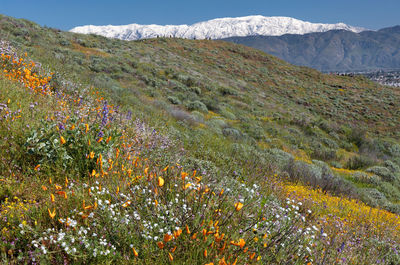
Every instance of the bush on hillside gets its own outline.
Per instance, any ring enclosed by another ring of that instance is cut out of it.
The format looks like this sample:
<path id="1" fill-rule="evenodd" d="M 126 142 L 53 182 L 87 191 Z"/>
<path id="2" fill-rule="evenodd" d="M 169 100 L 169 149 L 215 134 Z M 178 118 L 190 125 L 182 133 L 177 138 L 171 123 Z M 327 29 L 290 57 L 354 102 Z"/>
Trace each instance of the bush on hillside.
<path id="1" fill-rule="evenodd" d="M 192 101 L 187 103 L 186 105 L 187 109 L 191 111 L 195 110 L 203 112 L 208 112 L 208 108 L 207 107 L 203 102 L 196 100 L 197 101 Z"/>
<path id="2" fill-rule="evenodd" d="M 389 182 L 393 182 L 398 178 L 396 174 L 392 173 L 388 168 L 381 166 L 375 166 L 368 168 L 366 171 L 377 175 L 381 177 L 382 177 L 383 180 Z"/>

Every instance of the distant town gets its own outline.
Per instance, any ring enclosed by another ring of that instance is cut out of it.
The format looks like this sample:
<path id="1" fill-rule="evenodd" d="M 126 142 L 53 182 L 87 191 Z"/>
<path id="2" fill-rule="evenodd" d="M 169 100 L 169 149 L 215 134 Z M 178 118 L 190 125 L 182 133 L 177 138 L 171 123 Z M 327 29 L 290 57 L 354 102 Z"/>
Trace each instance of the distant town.
<path id="1" fill-rule="evenodd" d="M 396 87 L 400 87 L 400 70 L 396 70 L 398 71 L 386 71 L 388 72 L 380 71 L 362 74 L 372 80 L 381 84 Z"/>
<path id="2" fill-rule="evenodd" d="M 344 73 L 336 72 L 336 74 L 341 75 L 349 75 L 347 76 L 361 75 L 365 76 L 371 80 L 376 82 L 380 84 L 395 87 L 400 87 L 400 70 L 394 70 L 388 71 L 378 70 L 380 71 L 364 72 L 348 72 Z"/>

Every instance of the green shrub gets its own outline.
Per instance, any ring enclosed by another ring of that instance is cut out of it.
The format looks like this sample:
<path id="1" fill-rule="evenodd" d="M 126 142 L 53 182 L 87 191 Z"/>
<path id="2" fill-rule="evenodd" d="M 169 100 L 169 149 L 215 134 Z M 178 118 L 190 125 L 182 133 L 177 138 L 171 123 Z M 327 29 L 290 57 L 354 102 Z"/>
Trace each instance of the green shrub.
<path id="1" fill-rule="evenodd" d="M 207 121 L 206 123 L 209 128 L 215 132 L 222 134 L 222 129 L 227 127 L 228 126 L 223 118 L 215 117 L 213 117 L 213 118 Z"/>
<path id="2" fill-rule="evenodd" d="M 391 182 L 395 181 L 397 178 L 398 177 L 387 168 L 382 166 L 373 166 L 375 167 L 371 167 L 366 170 L 368 172 L 373 173 L 381 177 L 384 181 Z"/>
<path id="3" fill-rule="evenodd" d="M 201 95 L 201 89 L 198 87 L 190 87 L 190 91 L 193 92 L 198 95 Z"/>
<path id="4" fill-rule="evenodd" d="M 333 167 L 338 168 L 343 168 L 342 164 L 340 162 L 336 161 L 330 161 L 330 165 Z"/>
<path id="5" fill-rule="evenodd" d="M 220 114 L 221 112 L 221 115 L 230 120 L 235 120 L 237 119 L 235 115 L 226 108 L 222 108 L 224 109 L 221 109 Z"/>
<path id="6" fill-rule="evenodd" d="M 357 128 L 353 128 L 348 136 L 348 140 L 353 143 L 357 146 L 359 147 L 366 142 L 366 131 L 365 129 Z"/>
<path id="7" fill-rule="evenodd" d="M 85 177 L 90 172 L 96 168 L 96 160 L 101 154 L 106 164 L 106 159 L 112 152 L 114 144 L 118 137 L 115 131 L 103 132 L 104 137 L 110 137 L 110 141 L 105 140 L 98 142 L 98 134 L 100 130 L 98 125 L 91 124 L 92 128 L 86 133 L 84 123 L 80 127 L 72 128 L 66 128 L 61 132 L 56 123 L 50 123 L 46 121 L 42 121 L 42 126 L 38 129 L 33 129 L 26 140 L 25 146 L 27 154 L 27 160 L 32 163 L 44 165 L 57 165 L 65 170 L 78 172 L 81 177 Z M 94 157 L 89 158 L 90 152 L 93 152 Z M 90 140 L 91 144 L 87 145 Z"/>
<path id="8" fill-rule="evenodd" d="M 167 98 L 169 102 L 175 105 L 180 105 L 181 103 L 181 101 L 177 98 L 173 96 L 168 96 L 168 98 Z"/>
<path id="9" fill-rule="evenodd" d="M 336 150 L 329 148 L 326 147 L 321 145 L 321 147 L 313 150 L 311 156 L 314 160 L 315 159 L 326 161 L 335 160 L 337 159 L 336 153 Z"/>
<path id="10" fill-rule="evenodd" d="M 200 123 L 204 123 L 204 116 L 201 112 L 197 111 L 192 111 L 191 113 L 192 117 L 196 120 L 196 122 Z"/>
<path id="11" fill-rule="evenodd" d="M 394 201 L 400 201 L 400 191 L 390 183 L 386 182 L 381 182 L 379 185 L 378 189 L 385 194 L 388 199 Z"/>
<path id="12" fill-rule="evenodd" d="M 235 96 L 238 95 L 237 91 L 230 87 L 221 87 L 220 86 L 219 91 L 221 94 L 221 95 L 225 96 L 227 95 L 231 95 Z"/>
<path id="13" fill-rule="evenodd" d="M 321 137 L 321 142 L 328 147 L 332 149 L 338 149 L 339 147 L 337 143 L 335 141 L 328 138 L 323 137 L 322 139 Z"/>
<path id="14" fill-rule="evenodd" d="M 294 159 L 293 155 L 282 150 L 281 149 L 273 148 L 274 149 L 269 149 L 266 151 L 266 155 L 267 155 L 269 159 L 268 160 L 277 167 L 282 170 L 286 168 L 287 167 L 289 163 L 290 163 L 295 160 Z"/>
<path id="15" fill-rule="evenodd" d="M 200 101 L 193 101 L 186 104 L 187 109 L 191 111 L 195 110 L 203 112 L 208 112 L 207 106 L 202 102 Z"/>
<path id="16" fill-rule="evenodd" d="M 346 168 L 353 170 L 355 170 L 365 168 L 373 165 L 374 163 L 374 161 L 370 158 L 366 156 L 362 155 L 357 155 L 352 157 L 347 161 L 346 166 Z"/>
<path id="17" fill-rule="evenodd" d="M 392 173 L 396 173 L 400 172 L 400 166 L 395 163 L 389 160 L 386 160 L 384 163 L 384 167 L 388 168 Z"/>
<path id="18" fill-rule="evenodd" d="M 363 188 L 365 189 L 361 189 L 360 194 L 361 199 L 369 205 L 373 207 L 375 207 L 385 205 L 387 204 L 387 199 L 385 196 L 385 195 L 375 188 Z"/>
<path id="19" fill-rule="evenodd" d="M 228 137 L 232 137 L 234 139 L 240 139 L 242 136 L 241 132 L 238 130 L 234 128 L 224 128 L 222 131 L 223 135 Z"/>
<path id="20" fill-rule="evenodd" d="M 354 181 L 364 183 L 377 185 L 381 182 L 381 178 L 379 176 L 375 175 L 371 175 L 361 171 L 357 171 L 352 175 L 352 179 L 353 177 Z"/>
<path id="21" fill-rule="evenodd" d="M 202 100 L 208 109 L 209 110 L 215 112 L 220 112 L 221 108 L 219 104 L 218 98 L 206 98 Z"/>

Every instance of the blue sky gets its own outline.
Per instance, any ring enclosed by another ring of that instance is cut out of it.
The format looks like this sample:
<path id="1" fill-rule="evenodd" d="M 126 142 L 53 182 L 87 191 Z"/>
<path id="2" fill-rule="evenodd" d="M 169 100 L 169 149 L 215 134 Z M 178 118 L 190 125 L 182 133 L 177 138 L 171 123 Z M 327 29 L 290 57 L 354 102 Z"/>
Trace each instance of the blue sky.
<path id="1" fill-rule="evenodd" d="M 96 25 L 118 25 L 134 23 L 143 24 L 189 24 L 220 17 L 232 17 L 252 15 L 277 16 L 287 16 L 312 22 L 331 23 L 343 22 L 355 26 L 365 27 L 371 29 L 378 29 L 389 26 L 400 25 L 400 0 L 273 0 L 228 0 L 200 0 L 196 1 L 184 0 L 144 0 L 140 1 L 134 0 L 114 0 L 110 1 L 102 0 L 0 0 L 0 13 L 19 18 L 25 18 L 46 26 L 67 30 L 75 26 L 91 24 Z"/>

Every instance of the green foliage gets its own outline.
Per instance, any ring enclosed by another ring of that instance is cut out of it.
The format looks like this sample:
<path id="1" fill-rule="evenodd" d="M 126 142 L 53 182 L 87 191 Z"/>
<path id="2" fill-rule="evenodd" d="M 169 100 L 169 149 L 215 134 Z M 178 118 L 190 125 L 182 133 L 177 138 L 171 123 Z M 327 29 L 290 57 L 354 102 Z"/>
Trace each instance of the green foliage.
<path id="1" fill-rule="evenodd" d="M 374 164 L 374 161 L 370 158 L 364 155 L 357 155 L 353 156 L 347 161 L 346 166 L 348 168 L 354 170 L 365 168 L 370 166 Z"/>
<path id="2" fill-rule="evenodd" d="M 55 165 L 59 165 L 64 171 L 68 170 L 77 172 L 81 177 L 85 177 L 97 167 L 99 155 L 103 157 L 102 162 L 107 163 L 107 158 L 111 153 L 114 147 L 116 139 L 119 137 L 117 131 L 106 132 L 105 138 L 111 137 L 109 141 L 103 140 L 99 142 L 95 132 L 100 130 L 95 127 L 87 132 L 84 123 L 80 127 L 70 128 L 66 128 L 61 132 L 57 124 L 42 120 L 40 129 L 33 129 L 27 139 L 25 145 L 28 160 L 32 163 L 50 166 Z M 61 143 L 61 137 L 65 142 Z M 93 157 L 90 156 L 92 152 Z"/>
<path id="3" fill-rule="evenodd" d="M 186 105 L 187 109 L 191 111 L 195 110 L 203 112 L 208 112 L 207 106 L 202 102 L 197 100 L 196 101 L 192 101 L 187 103 Z"/>
<path id="4" fill-rule="evenodd" d="M 377 207 L 381 205 L 386 205 L 387 201 L 385 195 L 375 188 L 366 188 L 361 190 L 361 194 L 360 195 L 362 199 L 372 206 Z"/>
<path id="5" fill-rule="evenodd" d="M 395 173 L 391 172 L 388 168 L 381 166 L 373 166 L 375 167 L 371 167 L 366 170 L 368 172 L 373 173 L 381 177 L 382 177 L 383 180 L 389 182 L 393 182 L 398 179 L 398 177 Z"/>
<path id="6" fill-rule="evenodd" d="M 169 102 L 170 102 L 175 105 L 180 105 L 181 103 L 181 101 L 177 98 L 173 96 L 169 96 L 168 98 Z"/>

